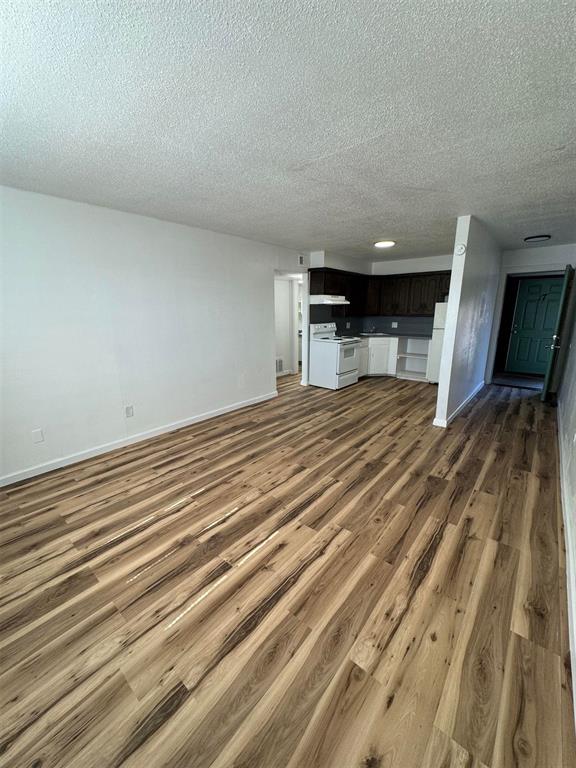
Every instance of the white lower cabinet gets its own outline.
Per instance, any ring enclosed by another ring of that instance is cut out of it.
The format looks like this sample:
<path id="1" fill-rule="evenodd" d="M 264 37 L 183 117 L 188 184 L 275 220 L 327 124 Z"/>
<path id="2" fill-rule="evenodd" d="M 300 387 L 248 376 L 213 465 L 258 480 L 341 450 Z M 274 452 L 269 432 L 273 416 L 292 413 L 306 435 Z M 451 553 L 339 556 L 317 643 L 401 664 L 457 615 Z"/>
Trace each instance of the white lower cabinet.
<path id="1" fill-rule="evenodd" d="M 369 343 L 367 338 L 360 343 L 359 350 L 359 365 L 358 376 L 361 377 L 368 375 L 369 361 Z"/>
<path id="2" fill-rule="evenodd" d="M 396 371 L 398 348 L 398 337 L 370 337 L 368 347 L 368 375 L 395 375 Z"/>

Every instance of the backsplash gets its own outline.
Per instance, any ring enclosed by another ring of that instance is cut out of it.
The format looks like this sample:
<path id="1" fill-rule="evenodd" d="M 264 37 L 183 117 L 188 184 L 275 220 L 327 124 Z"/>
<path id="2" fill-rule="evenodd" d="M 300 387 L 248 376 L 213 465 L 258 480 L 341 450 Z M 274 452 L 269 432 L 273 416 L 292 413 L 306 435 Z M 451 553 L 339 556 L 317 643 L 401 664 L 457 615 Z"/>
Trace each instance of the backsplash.
<path id="1" fill-rule="evenodd" d="M 346 310 L 349 308 L 345 305 L 333 305 L 311 304 L 310 307 L 310 322 L 315 324 L 320 323 L 337 322 L 346 319 L 350 320 L 350 318 L 346 318 Z"/>
<path id="2" fill-rule="evenodd" d="M 432 335 L 433 323 L 433 317 L 403 316 L 394 317 L 388 316 L 360 317 L 344 317 L 346 306 L 310 305 L 310 323 L 335 322 L 339 333 L 346 335 L 375 332 L 384 333 L 415 334 Z M 392 322 L 398 322 L 398 328 L 392 328 Z M 346 327 L 349 322 L 350 328 Z"/>
<path id="3" fill-rule="evenodd" d="M 365 332 L 403 333 L 428 334 L 432 335 L 433 323 L 433 317 L 385 317 L 378 316 L 361 318 L 361 322 L 362 326 L 360 331 Z M 398 323 L 397 329 L 392 327 L 393 321 Z"/>
<path id="4" fill-rule="evenodd" d="M 433 318 L 429 317 L 379 317 L 351 318 L 330 318 L 318 322 L 336 322 L 338 333 L 344 335 L 357 335 L 361 333 L 383 333 L 404 335 L 412 333 L 416 335 L 432 335 L 433 323 Z M 397 322 L 397 328 L 392 327 L 392 322 Z"/>

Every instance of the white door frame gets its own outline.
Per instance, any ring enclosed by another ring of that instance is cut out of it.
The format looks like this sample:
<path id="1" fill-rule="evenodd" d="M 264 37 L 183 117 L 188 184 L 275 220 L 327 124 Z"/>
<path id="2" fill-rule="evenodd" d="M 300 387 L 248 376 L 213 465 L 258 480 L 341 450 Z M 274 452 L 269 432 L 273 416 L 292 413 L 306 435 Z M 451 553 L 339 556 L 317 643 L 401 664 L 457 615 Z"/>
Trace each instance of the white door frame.
<path id="1" fill-rule="evenodd" d="M 302 291 L 302 361 L 301 384 L 307 387 L 309 380 L 309 318 L 310 314 L 309 291 L 309 272 L 307 271 L 303 274 Z"/>
<path id="2" fill-rule="evenodd" d="M 496 352 L 502 316 L 504 296 L 507 280 L 509 276 L 535 275 L 547 275 L 554 276 L 563 274 L 565 269 L 566 265 L 554 264 L 548 265 L 532 265 L 503 267 L 500 274 L 498 289 L 495 305 L 486 367 L 485 372 L 485 382 L 490 383 L 493 377 Z"/>
<path id="3" fill-rule="evenodd" d="M 293 374 L 297 374 L 299 370 L 298 355 L 298 280 L 290 280 L 290 291 L 289 295 L 290 305 L 290 341 L 291 357 L 290 366 Z"/>
<path id="4" fill-rule="evenodd" d="M 304 304 L 307 303 L 307 273 L 299 273 L 275 271 L 274 278 L 274 288 L 276 285 L 276 281 L 287 283 L 289 292 L 288 297 L 290 315 L 288 323 L 289 347 L 290 352 L 289 357 L 285 362 L 286 373 L 298 374 L 299 369 L 299 358 L 298 315 L 298 283 L 300 278 L 303 278 L 302 286 L 303 306 L 303 314 L 304 312 Z M 305 355 L 304 342 L 305 335 L 304 330 L 307 326 L 307 322 L 303 317 L 302 355 L 303 373 L 305 361 L 307 370 L 307 355 Z M 306 292 L 306 301 L 304 301 L 304 295 Z"/>

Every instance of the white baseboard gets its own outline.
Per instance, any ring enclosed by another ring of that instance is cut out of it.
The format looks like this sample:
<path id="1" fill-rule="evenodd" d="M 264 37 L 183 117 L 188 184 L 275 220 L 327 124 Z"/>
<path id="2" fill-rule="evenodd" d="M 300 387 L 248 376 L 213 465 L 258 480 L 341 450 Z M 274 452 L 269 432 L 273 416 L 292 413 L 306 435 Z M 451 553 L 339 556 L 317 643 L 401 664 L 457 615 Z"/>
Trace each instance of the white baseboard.
<path id="1" fill-rule="evenodd" d="M 103 444 L 32 467 L 0 477 L 0 487 L 6 486 L 57 469 L 109 452 L 113 450 L 131 445 L 147 439 L 179 429 L 195 423 L 252 405 L 272 399 L 278 396 L 278 392 L 275 390 L 270 393 L 226 406 L 133 435 Z"/>
<path id="2" fill-rule="evenodd" d="M 455 419 L 468 404 L 482 389 L 486 385 L 484 380 L 479 383 L 468 397 L 445 419 L 437 418 L 439 417 L 434 418 L 433 423 L 434 426 L 445 428 Z"/>
<path id="3" fill-rule="evenodd" d="M 561 419 L 562 409 L 558 408 L 558 421 L 560 472 L 561 501 L 564 525 L 566 556 L 567 598 L 568 606 L 569 639 L 573 686 L 576 681 L 576 500 L 571 493 L 568 475 L 568 466 L 570 445 L 564 451 L 562 436 L 565 432 L 562 427 Z M 573 687 L 575 722 L 576 728 L 576 687 Z"/>

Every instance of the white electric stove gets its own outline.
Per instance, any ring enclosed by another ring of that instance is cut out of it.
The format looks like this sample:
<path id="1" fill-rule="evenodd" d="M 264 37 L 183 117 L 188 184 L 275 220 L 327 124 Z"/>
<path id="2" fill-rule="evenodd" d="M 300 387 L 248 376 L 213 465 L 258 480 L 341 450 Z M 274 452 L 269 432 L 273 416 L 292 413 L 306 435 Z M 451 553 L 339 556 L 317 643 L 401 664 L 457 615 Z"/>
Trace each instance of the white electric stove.
<path id="1" fill-rule="evenodd" d="M 358 382 L 358 378 L 360 337 L 336 335 L 336 323 L 331 323 L 319 323 L 310 325 L 310 354 L 309 381 L 310 385 L 332 389 L 339 389 Z"/>

